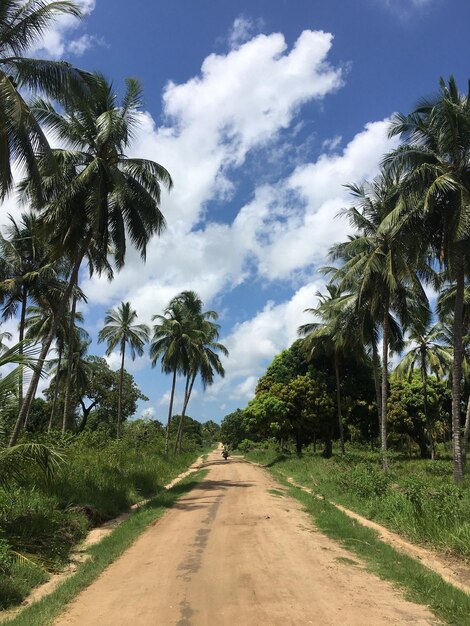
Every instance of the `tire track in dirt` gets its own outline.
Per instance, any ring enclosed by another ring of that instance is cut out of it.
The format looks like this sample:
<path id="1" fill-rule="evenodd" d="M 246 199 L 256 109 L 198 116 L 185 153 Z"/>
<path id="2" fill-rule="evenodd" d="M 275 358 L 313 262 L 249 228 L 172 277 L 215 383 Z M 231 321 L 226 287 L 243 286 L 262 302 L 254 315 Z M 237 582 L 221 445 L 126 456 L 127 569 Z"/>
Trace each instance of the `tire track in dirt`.
<path id="1" fill-rule="evenodd" d="M 427 608 L 408 601 L 392 585 L 368 572 L 357 558 L 314 528 L 311 519 L 302 509 L 300 503 L 289 497 L 266 471 L 238 459 L 220 460 L 220 453 L 213 452 L 204 465 L 210 472 L 195 489 L 180 498 L 164 517 L 142 534 L 131 547 L 76 599 L 56 621 L 56 626 L 242 626 L 302 626 L 310 624 L 329 626 L 340 624 L 351 626 L 429 625 L 439 623 Z"/>

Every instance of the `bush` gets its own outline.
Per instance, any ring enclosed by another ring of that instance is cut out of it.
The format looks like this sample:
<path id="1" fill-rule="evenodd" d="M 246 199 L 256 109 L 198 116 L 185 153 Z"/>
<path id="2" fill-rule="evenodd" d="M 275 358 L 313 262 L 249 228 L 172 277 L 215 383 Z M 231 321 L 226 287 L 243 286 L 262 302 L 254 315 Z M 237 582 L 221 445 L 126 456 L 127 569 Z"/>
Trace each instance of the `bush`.
<path id="1" fill-rule="evenodd" d="M 340 480 L 343 488 L 347 491 L 352 492 L 358 496 L 365 499 L 369 499 L 383 496 L 389 488 L 390 484 L 390 477 L 383 472 L 378 466 L 367 463 L 360 463 L 343 469 Z"/>

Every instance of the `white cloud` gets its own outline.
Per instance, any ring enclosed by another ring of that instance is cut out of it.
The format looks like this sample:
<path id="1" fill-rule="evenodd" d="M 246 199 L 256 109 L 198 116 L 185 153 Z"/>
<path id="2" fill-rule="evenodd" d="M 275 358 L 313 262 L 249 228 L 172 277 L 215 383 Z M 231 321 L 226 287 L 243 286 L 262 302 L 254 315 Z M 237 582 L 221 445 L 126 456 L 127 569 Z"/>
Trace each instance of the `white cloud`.
<path id="1" fill-rule="evenodd" d="M 267 302 L 256 314 L 235 326 L 222 340 L 231 352 L 225 363 L 226 379 L 216 381 L 204 396 L 207 401 L 248 400 L 268 361 L 295 340 L 298 326 L 308 320 L 301 311 L 315 305 L 315 292 L 323 286 L 323 280 L 314 281 L 316 264 L 323 264 L 328 248 L 347 234 L 347 223 L 332 219 L 349 198 L 343 184 L 375 176 L 382 156 L 393 145 L 387 137 L 388 120 L 370 123 L 340 150 L 341 137 L 330 138 L 323 146 L 324 153 L 314 162 L 303 162 L 273 184 L 259 184 L 243 207 L 236 204 L 238 176 L 251 150 L 261 162 L 269 163 L 281 134 L 299 123 L 297 113 L 305 102 L 320 101 L 343 85 L 343 71 L 327 63 L 333 36 L 323 32 L 304 31 L 289 51 L 282 34 L 259 35 L 225 54 L 207 56 L 199 75 L 182 84 L 168 83 L 163 95 L 165 125 L 158 128 L 148 112 L 141 116 L 142 125 L 130 154 L 153 159 L 166 166 L 175 180 L 174 192 L 163 197 L 162 206 L 169 227 L 162 237 L 152 240 L 147 250 L 147 262 L 144 266 L 134 250 L 129 249 L 125 267 L 111 283 L 97 277 L 83 279 L 82 286 L 89 299 L 89 309 L 98 304 L 108 306 L 127 299 L 138 312 L 140 322 L 149 323 L 152 315 L 161 312 L 172 296 L 184 289 L 195 289 L 206 303 L 253 278 L 268 288 L 279 279 L 296 292 L 282 303 Z M 126 362 L 126 368 L 135 373 L 150 365 L 147 357 Z M 120 365 L 119 353 L 112 353 L 107 362 L 116 370 Z M 17 203 L 11 198 L 3 210 L 18 213 Z M 168 407 L 169 391 L 154 406 Z M 232 218 L 223 211 L 229 204 Z M 210 221 L 206 212 L 211 201 Z"/>
<path id="2" fill-rule="evenodd" d="M 405 20 L 410 19 L 417 11 L 421 11 L 442 0 L 375 0 L 376 3 L 382 6 L 398 17 Z"/>
<path id="3" fill-rule="evenodd" d="M 67 46 L 67 51 L 71 54 L 77 56 L 81 56 L 88 50 L 96 45 L 102 46 L 106 46 L 104 39 L 95 35 L 91 35 L 86 33 L 75 39 L 69 42 Z"/>
<path id="4" fill-rule="evenodd" d="M 44 34 L 43 38 L 32 48 L 31 53 L 42 55 L 55 59 L 61 58 L 67 53 L 78 55 L 83 54 L 91 45 L 102 42 L 102 40 L 92 35 L 83 35 L 74 40 L 70 40 L 70 36 L 80 25 L 81 21 L 70 15 L 59 15 L 48 30 Z M 93 12 L 96 4 L 96 0 L 76 0 L 76 4 L 81 8 L 84 18 Z"/>
<path id="5" fill-rule="evenodd" d="M 149 246 L 145 268 L 139 261 L 135 252 L 130 251 L 126 266 L 111 284 L 95 277 L 83 285 L 92 302 L 106 303 L 127 294 L 145 321 L 182 288 L 193 288 L 201 292 L 203 298 L 210 299 L 224 288 L 233 286 L 243 280 L 248 237 L 246 229 L 240 229 L 242 215 L 233 229 L 228 225 L 212 223 L 195 231 L 194 226 L 204 217 L 207 202 L 217 200 L 223 205 L 234 183 L 228 179 L 228 170 L 242 165 L 249 151 L 264 146 L 292 123 L 301 105 L 310 100 L 321 99 L 342 85 L 342 69 L 330 67 L 326 59 L 332 44 L 332 35 L 322 32 L 304 31 L 289 52 L 282 34 L 260 35 L 224 55 L 212 54 L 204 60 L 200 75 L 180 85 L 169 82 L 163 95 L 164 111 L 168 126 L 157 128 L 149 114 L 142 115 L 142 126 L 131 153 L 157 160 L 165 165 L 173 176 L 175 187 L 173 192 L 163 200 L 163 209 L 168 221 L 168 230 L 159 240 L 155 239 Z"/>
<path id="6" fill-rule="evenodd" d="M 261 31 L 264 25 L 264 21 L 261 19 L 255 19 L 242 15 L 235 19 L 233 24 L 229 32 L 228 41 L 231 48 L 235 48 L 246 42 L 248 40 L 257 32 Z"/>
<path id="7" fill-rule="evenodd" d="M 155 419 L 155 411 L 154 407 L 150 406 L 142 410 L 141 414 L 140 415 L 141 419 L 146 420 L 151 420 Z"/>
<path id="8" fill-rule="evenodd" d="M 266 366 L 276 354 L 291 345 L 297 337 L 297 330 L 299 325 L 310 321 L 309 315 L 303 309 L 315 307 L 317 299 L 315 293 L 323 288 L 324 282 L 320 279 L 315 282 L 310 282 L 298 289 L 290 299 L 277 305 L 270 301 L 252 318 L 236 325 L 231 333 L 221 340 L 231 353 L 228 359 L 224 359 L 224 366 L 227 373 L 225 378 L 217 380 L 207 391 L 207 399 L 211 400 L 220 396 L 223 391 L 229 389 L 230 399 L 238 399 L 246 401 L 252 396 L 257 380 L 263 373 Z"/>

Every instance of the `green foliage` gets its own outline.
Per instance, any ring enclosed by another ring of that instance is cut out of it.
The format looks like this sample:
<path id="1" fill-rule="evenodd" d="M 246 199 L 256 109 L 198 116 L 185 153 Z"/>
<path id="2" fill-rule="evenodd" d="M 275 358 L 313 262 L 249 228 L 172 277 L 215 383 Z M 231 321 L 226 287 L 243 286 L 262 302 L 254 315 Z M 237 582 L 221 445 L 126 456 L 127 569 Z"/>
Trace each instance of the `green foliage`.
<path id="1" fill-rule="evenodd" d="M 273 383 L 267 390 L 257 394 L 253 400 L 249 402 L 246 410 L 248 429 L 268 437 L 276 437 L 280 442 L 292 438 L 296 444 L 297 452 L 300 453 L 302 448 L 313 440 L 316 435 L 321 436 L 328 432 L 334 415 L 333 404 L 324 383 L 307 375 L 294 377 L 284 384 L 280 383 Z"/>
<path id="2" fill-rule="evenodd" d="M 167 457 L 163 455 L 164 444 L 162 428 L 159 422 L 140 422 L 126 424 L 121 440 L 111 439 L 105 430 L 86 431 L 79 435 L 67 435 L 63 437 L 54 432 L 43 435 L 43 443 L 25 444 L 45 447 L 49 439 L 60 441 L 66 461 L 57 468 L 52 478 L 46 482 L 40 473 L 28 469 L 19 476 L 16 485 L 10 484 L 8 490 L 0 490 L 0 567 L 10 568 L 10 578 L 5 582 L 0 574 L 1 607 L 17 603 L 28 593 L 32 586 L 47 576 L 47 571 L 53 571 L 65 563 L 71 549 L 85 534 L 88 528 L 111 518 L 128 509 L 134 503 L 161 491 L 163 486 L 187 467 L 197 455 L 195 444 L 189 452 Z M 3 556 L 9 551 L 11 557 L 14 550 L 29 560 L 11 564 L 10 556 Z"/>
<path id="3" fill-rule="evenodd" d="M 221 423 L 220 437 L 221 441 L 229 445 L 233 449 L 237 449 L 241 441 L 249 437 L 248 425 L 245 412 L 238 408 L 237 410 L 225 416 Z"/>
<path id="4" fill-rule="evenodd" d="M 430 455 L 430 442 L 444 441 L 450 432 L 451 428 L 450 416 L 451 412 L 451 393 L 446 383 L 431 376 L 427 376 L 426 393 L 420 373 L 415 371 L 410 380 L 393 378 L 390 385 L 390 391 L 388 407 L 391 439 L 402 446 L 407 438 L 420 448 L 421 457 L 425 458 Z"/>
<path id="5" fill-rule="evenodd" d="M 389 475 L 385 474 L 379 466 L 368 463 L 359 463 L 346 468 L 340 475 L 340 479 L 341 485 L 346 492 L 351 492 L 365 499 L 369 499 L 382 496 L 386 493 L 390 486 L 391 481 Z"/>
<path id="6" fill-rule="evenodd" d="M 264 449 L 254 448 L 247 453 L 248 458 L 268 465 L 278 475 L 284 477 L 289 476 L 318 493 L 379 523 L 417 543 L 423 543 L 460 558 L 470 559 L 470 481 L 458 487 L 452 481 L 450 460 L 429 461 L 403 459 L 396 453 L 389 453 L 389 470 L 386 474 L 380 469 L 380 454 L 359 446 L 350 444 L 347 455 L 326 460 L 308 449 L 301 459 L 286 453 L 282 455 L 272 446 Z"/>

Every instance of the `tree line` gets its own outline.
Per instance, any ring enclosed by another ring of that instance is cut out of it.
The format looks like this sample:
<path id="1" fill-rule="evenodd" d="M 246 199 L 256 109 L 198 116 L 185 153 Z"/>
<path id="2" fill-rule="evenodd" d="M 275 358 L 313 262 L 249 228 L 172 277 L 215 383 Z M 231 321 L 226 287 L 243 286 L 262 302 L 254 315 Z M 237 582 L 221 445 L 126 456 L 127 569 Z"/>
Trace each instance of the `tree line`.
<path id="1" fill-rule="evenodd" d="M 324 435 L 327 456 L 331 453 L 333 410 L 341 451 L 345 450 L 343 376 L 351 376 L 351 366 L 359 371 L 369 367 L 384 469 L 386 469 L 390 419 L 397 416 L 396 378 L 402 376 L 411 384 L 415 368 L 421 378 L 424 421 L 421 446 L 435 453 L 435 438 L 431 399 L 440 380 L 447 383 L 441 391 L 442 399 L 449 389 L 453 456 L 453 473 L 456 483 L 463 480 L 470 427 L 470 407 L 468 369 L 470 321 L 470 92 L 461 93 L 453 76 L 447 82 L 442 79 L 436 97 L 422 100 L 411 113 L 394 115 L 388 135 L 401 137 L 401 144 L 384 157 L 380 173 L 374 180 L 348 185 L 353 203 L 339 213 L 349 221 L 353 234 L 331 247 L 329 256 L 333 264 L 320 269 L 330 279 L 324 293 L 317 293 L 317 305 L 307 310 L 315 320 L 299 328 L 301 351 L 307 367 L 322 358 L 327 361 L 326 377 L 330 371 L 333 378 L 332 393 L 318 389 L 322 376 L 310 374 L 302 378 L 272 380 L 272 366 L 259 382 L 255 399 L 247 406 L 246 421 L 268 424 L 270 433 L 285 431 L 295 438 L 298 450 L 303 442 L 295 422 L 300 420 L 304 434 L 326 420 Z M 390 360 L 392 353 L 399 354 L 406 353 L 400 366 L 392 374 Z M 365 393 L 355 398 L 356 403 L 371 400 Z M 437 296 L 435 305 L 427 297 L 430 290 Z M 391 384 L 396 386 L 390 398 Z"/>
<path id="2" fill-rule="evenodd" d="M 51 378 L 47 392 L 50 403 L 49 428 L 57 425 L 60 407 L 62 430 L 81 429 L 104 391 L 92 388 L 108 376 L 105 363 L 87 354 L 90 340 L 78 308 L 87 299 L 79 284 L 82 271 L 105 276 L 110 280 L 124 266 L 128 245 L 135 247 L 144 262 L 149 241 L 163 232 L 166 224 L 161 208 L 161 190 L 172 188 L 172 178 L 164 166 L 151 160 L 126 156 L 139 123 L 143 89 L 135 78 L 127 78 L 123 97 L 119 99 L 112 82 L 100 73 L 88 73 L 66 62 L 29 58 L 28 52 L 57 18 L 66 15 L 82 18 L 79 6 L 74 1 L 4 0 L 0 4 L 0 202 L 14 192 L 28 208 L 17 221 L 12 216 L 0 240 L 0 303 L 2 320 L 19 317 L 19 342 L 12 348 L 6 347 L 7 333 L 2 334 L 2 365 L 17 366 L 0 380 L 3 431 L 14 415 L 8 446 L 15 447 L 29 419 L 41 377 L 47 373 Z M 225 372 L 218 354 L 229 354 L 219 339 L 216 311 L 203 311 L 203 302 L 195 292 L 185 291 L 173 298 L 162 314 L 155 315 L 153 328 L 137 323 L 137 313 L 127 301 L 108 311 L 98 340 L 105 343 L 107 356 L 117 349 L 121 361 L 117 384 L 113 383 L 116 399 L 115 430 L 119 438 L 126 394 L 134 385 L 125 371 L 125 357 L 142 355 L 148 341 L 153 367 L 161 360 L 162 371 L 173 374 L 166 435 L 167 452 L 177 377 L 185 377 L 184 399 L 174 451 L 181 447 L 185 414 L 198 375 L 204 388 Z M 75 420 L 78 405 L 83 411 L 80 425 Z M 51 146 L 45 134 L 53 136 L 60 147 Z M 134 389 L 132 407 L 142 394 Z M 20 171 L 20 181 L 14 179 L 13 170 Z M 49 358 L 54 348 L 57 358 Z M 85 405 L 85 393 L 91 404 Z"/>

